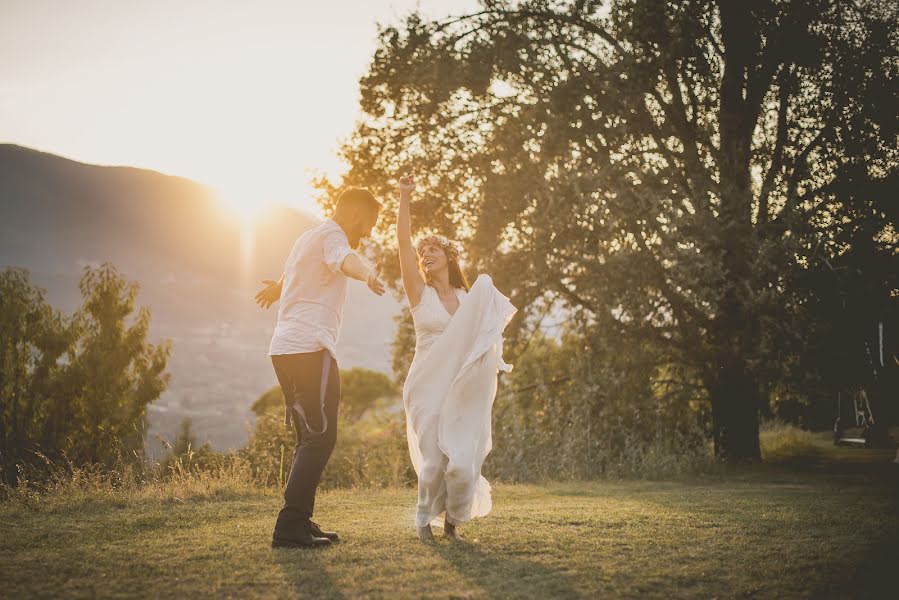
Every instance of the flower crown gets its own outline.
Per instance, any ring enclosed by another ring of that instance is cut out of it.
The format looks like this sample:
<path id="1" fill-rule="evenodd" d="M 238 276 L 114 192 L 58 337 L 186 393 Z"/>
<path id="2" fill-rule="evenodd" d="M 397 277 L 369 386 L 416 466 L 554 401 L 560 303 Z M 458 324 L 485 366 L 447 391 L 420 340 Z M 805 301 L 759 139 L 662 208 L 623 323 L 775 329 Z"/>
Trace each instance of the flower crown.
<path id="1" fill-rule="evenodd" d="M 457 241 L 451 240 L 444 236 L 433 234 L 422 237 L 416 244 L 416 253 L 420 255 L 425 246 L 433 244 L 443 249 L 450 258 L 458 262 L 461 252 L 461 248 Z"/>

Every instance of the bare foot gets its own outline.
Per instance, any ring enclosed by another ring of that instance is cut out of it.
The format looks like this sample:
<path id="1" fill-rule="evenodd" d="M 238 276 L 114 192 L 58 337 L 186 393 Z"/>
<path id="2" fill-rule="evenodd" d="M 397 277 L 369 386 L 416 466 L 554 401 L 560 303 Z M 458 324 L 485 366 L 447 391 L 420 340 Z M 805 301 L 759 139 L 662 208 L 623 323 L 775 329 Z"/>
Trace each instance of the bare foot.
<path id="1" fill-rule="evenodd" d="M 434 537 L 430 525 L 425 525 L 427 526 L 417 528 L 417 533 L 420 540 L 426 542 L 434 542 Z"/>
<path id="2" fill-rule="evenodd" d="M 460 532 L 457 530 L 456 526 L 452 524 L 448 521 L 445 521 L 444 526 L 444 533 L 445 537 L 451 540 L 456 541 L 461 541 L 464 539 Z"/>

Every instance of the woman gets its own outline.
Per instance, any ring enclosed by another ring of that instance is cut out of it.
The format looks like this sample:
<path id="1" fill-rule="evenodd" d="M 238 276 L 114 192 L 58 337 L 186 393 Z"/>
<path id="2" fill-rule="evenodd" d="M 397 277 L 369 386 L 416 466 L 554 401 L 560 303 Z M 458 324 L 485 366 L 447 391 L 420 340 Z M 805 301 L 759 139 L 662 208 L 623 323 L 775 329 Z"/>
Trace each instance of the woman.
<path id="1" fill-rule="evenodd" d="M 482 274 L 470 287 L 459 265 L 459 247 L 443 236 L 426 236 L 413 248 L 408 204 L 415 185 L 409 177 L 400 179 L 400 197 L 397 221 L 397 236 L 403 285 L 411 310 L 416 332 L 415 355 L 403 388 L 410 456 L 419 480 L 416 524 L 419 537 L 426 541 L 433 539 L 430 522 L 444 512 L 444 535 L 453 540 L 462 539 L 456 527 L 474 517 L 486 515 L 491 509 L 490 485 L 479 473 L 484 459 L 491 449 L 491 410 L 496 391 L 498 370 L 510 371 L 511 367 L 502 361 L 502 331 L 517 310 L 494 286 L 490 277 Z"/>

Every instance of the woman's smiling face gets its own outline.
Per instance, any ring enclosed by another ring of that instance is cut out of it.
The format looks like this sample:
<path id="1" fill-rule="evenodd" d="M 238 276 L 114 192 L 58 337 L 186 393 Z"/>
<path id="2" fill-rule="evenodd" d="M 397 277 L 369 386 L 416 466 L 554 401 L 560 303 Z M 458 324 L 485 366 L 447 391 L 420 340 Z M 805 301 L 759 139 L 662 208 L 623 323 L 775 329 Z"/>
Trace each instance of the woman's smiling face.
<path id="1" fill-rule="evenodd" d="M 419 250 L 419 265 L 422 271 L 427 274 L 432 275 L 440 270 L 448 268 L 448 258 L 446 253 L 441 247 L 436 244 L 426 244 Z"/>

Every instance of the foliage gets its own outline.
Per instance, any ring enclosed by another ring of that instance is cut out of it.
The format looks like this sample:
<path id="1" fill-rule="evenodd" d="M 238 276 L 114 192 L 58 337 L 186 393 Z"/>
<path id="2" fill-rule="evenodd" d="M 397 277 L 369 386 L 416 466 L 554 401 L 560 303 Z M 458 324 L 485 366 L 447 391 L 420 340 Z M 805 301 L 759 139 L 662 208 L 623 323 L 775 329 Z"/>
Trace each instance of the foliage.
<path id="1" fill-rule="evenodd" d="M 171 478 L 188 473 L 215 472 L 228 464 L 230 458 L 228 454 L 216 452 L 209 440 L 199 445 L 193 432 L 192 421 L 191 417 L 184 417 L 182 421 L 173 443 L 169 444 L 164 438 L 160 438 L 168 452 L 158 466 L 159 476 L 165 478 Z"/>
<path id="2" fill-rule="evenodd" d="M 58 389 L 65 370 L 61 359 L 73 349 L 78 335 L 77 322 L 64 317 L 45 302 L 43 291 L 31 285 L 26 270 L 7 268 L 0 275 L 0 342 L 2 346 L 0 357 L 0 409 L 2 445 L 0 449 L 4 479 L 7 483 L 15 481 L 15 464 L 31 459 L 27 450 L 41 447 L 60 448 L 65 444 L 65 431 L 61 428 L 67 421 L 63 412 L 65 401 L 59 397 Z"/>
<path id="3" fill-rule="evenodd" d="M 391 347 L 392 353 L 392 367 L 393 375 L 399 386 L 403 386 L 414 356 L 416 337 L 413 319 L 408 305 L 403 305 L 400 313 L 395 317 L 396 331 Z"/>
<path id="4" fill-rule="evenodd" d="M 705 432 L 696 424 L 702 420 L 702 390 L 695 389 L 692 396 L 686 396 L 684 386 L 671 386 L 671 374 L 657 369 L 651 360 L 631 365 L 632 355 L 620 352 L 617 344 L 610 346 L 602 335 L 592 340 L 568 333 L 559 341 L 539 335 L 534 337 L 503 384 L 494 405 L 494 448 L 486 463 L 488 474 L 515 481 L 612 477 L 668 478 L 713 471 L 714 467 Z"/>
<path id="5" fill-rule="evenodd" d="M 86 267 L 79 283 L 84 305 L 69 318 L 47 305 L 42 291 L 33 285 L 24 269 L 7 268 L 0 275 L 0 324 L 2 328 L 0 356 L 0 455 L 5 482 L 15 482 L 17 469 L 24 464 L 39 465 L 44 459 L 55 460 L 63 457 L 72 465 L 99 464 L 110 466 L 141 457 L 146 426 L 146 407 L 160 396 L 169 379 L 165 369 L 170 347 L 168 341 L 155 346 L 147 341 L 150 311 L 143 307 L 134 314 L 138 284 L 126 281 L 111 264 L 96 268 Z"/>
<path id="6" fill-rule="evenodd" d="M 362 417 L 367 411 L 380 409 L 396 401 L 398 393 L 396 386 L 390 378 L 380 372 L 359 367 L 355 367 L 341 372 L 341 390 L 340 413 L 351 421 L 355 421 Z M 276 408 L 284 410 L 284 395 L 280 386 L 274 386 L 258 398 L 253 404 L 251 409 L 257 416 L 261 416 Z"/>
<path id="7" fill-rule="evenodd" d="M 279 408 L 283 410 L 285 403 L 283 391 L 280 386 L 274 386 L 265 392 L 252 404 L 251 409 L 254 414 L 258 417 Z"/>
<path id="8" fill-rule="evenodd" d="M 399 393 L 395 384 L 388 376 L 380 372 L 362 368 L 354 368 L 341 372 L 341 391 L 340 412 L 350 421 L 355 422 L 361 418 L 369 411 L 376 412 L 397 402 Z"/>
<path id="9" fill-rule="evenodd" d="M 489 272 L 527 318 L 537 319 L 547 306 L 560 304 L 581 319 L 582 334 L 629 341 L 619 349 L 637 356 L 649 348 L 657 369 L 671 369 L 673 382 L 690 390 L 698 381 L 710 403 L 716 454 L 733 459 L 758 459 L 758 409 L 775 384 L 795 389 L 802 379 L 780 367 L 807 349 L 797 332 L 823 320 L 810 301 L 803 274 L 863 244 L 879 259 L 864 270 L 882 300 L 896 289 L 896 204 L 899 119 L 894 107 L 899 103 L 899 23 L 894 5 L 886 1 L 768 0 L 762 2 L 485 0 L 474 13 L 433 22 L 414 12 L 400 25 L 382 28 L 370 69 L 361 82 L 363 119 L 342 151 L 351 168 L 341 184 L 367 186 L 389 199 L 391 183 L 403 172 L 415 173 L 425 188 L 411 215 L 417 229 L 435 229 L 465 241 L 469 270 Z M 528 319 L 519 320 L 510 345 L 514 354 L 525 341 Z M 322 182 L 326 204 L 333 201 L 337 187 Z M 387 261 L 385 274 L 397 276 L 397 264 Z"/>
<path id="10" fill-rule="evenodd" d="M 873 244 L 858 239 L 838 257 L 832 259 L 815 252 L 808 259 L 808 266 L 784 278 L 785 292 L 783 299 L 788 317 L 778 336 L 766 340 L 767 351 L 781 361 L 765 373 L 772 383 L 769 388 L 773 416 L 807 428 L 829 429 L 834 426 L 838 393 L 844 400 L 865 388 L 876 418 L 883 424 L 899 423 L 899 404 L 895 401 L 899 384 L 899 292 L 899 267 L 896 263 L 899 254 L 890 254 Z"/>

